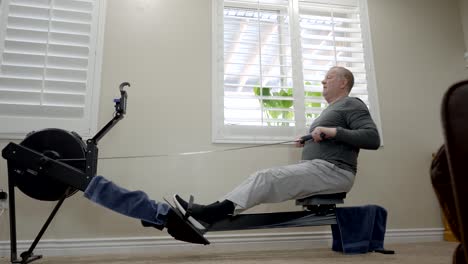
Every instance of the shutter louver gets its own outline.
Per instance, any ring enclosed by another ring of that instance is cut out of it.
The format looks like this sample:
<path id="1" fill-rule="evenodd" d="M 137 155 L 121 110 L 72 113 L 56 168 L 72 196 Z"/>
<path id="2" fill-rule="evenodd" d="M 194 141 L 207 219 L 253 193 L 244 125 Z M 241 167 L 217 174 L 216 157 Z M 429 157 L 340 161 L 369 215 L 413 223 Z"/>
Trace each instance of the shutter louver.
<path id="1" fill-rule="evenodd" d="M 294 125 L 291 52 L 288 11 L 288 0 L 255 0 L 253 1 L 226 1 L 223 12 L 224 20 L 224 117 L 225 125 L 266 126 L 287 126 Z"/>
<path id="2" fill-rule="evenodd" d="M 90 105 L 92 101 L 90 85 L 92 85 L 93 76 L 96 39 L 93 35 L 97 29 L 96 6 L 95 1 L 75 0 L 11 0 L 5 2 L 8 10 L 4 19 L 2 56 L 0 74 L 0 120 L 5 121 L 12 126 L 2 126 L 2 133 L 22 134 L 34 130 L 50 127 L 58 127 L 83 133 L 90 133 L 91 125 Z"/>
<path id="3" fill-rule="evenodd" d="M 299 25 L 301 34 L 302 62 L 305 96 L 306 122 L 308 127 L 327 105 L 326 101 L 322 98 L 322 88 L 321 81 L 331 66 L 342 66 L 351 70 L 355 77 L 355 84 L 350 95 L 360 97 L 368 106 L 367 86 L 363 42 L 360 26 L 359 9 L 357 2 L 349 1 L 348 5 L 321 4 L 311 0 L 299 0 L 299 14 L 300 20 Z"/>

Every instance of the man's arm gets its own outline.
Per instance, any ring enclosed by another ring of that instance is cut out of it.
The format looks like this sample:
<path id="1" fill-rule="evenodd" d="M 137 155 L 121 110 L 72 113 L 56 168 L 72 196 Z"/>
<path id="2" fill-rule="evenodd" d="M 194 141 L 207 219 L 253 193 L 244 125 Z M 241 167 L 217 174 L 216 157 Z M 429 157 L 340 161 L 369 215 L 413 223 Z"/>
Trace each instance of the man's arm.
<path id="1" fill-rule="evenodd" d="M 328 139 L 332 138 L 336 140 L 350 145 L 357 148 L 370 149 L 378 149 L 380 145 L 380 137 L 376 126 L 372 119 L 367 107 L 362 101 L 357 98 L 350 98 L 345 107 L 341 110 L 342 116 L 346 124 L 343 124 L 342 127 L 325 127 L 319 126 L 314 129 L 311 134 L 315 142 L 319 142 L 324 139 Z M 323 133 L 324 137 L 321 136 Z"/>
<path id="2" fill-rule="evenodd" d="M 350 129 L 340 127 L 336 128 L 336 132 L 335 139 L 353 146 L 358 148 L 369 149 L 378 149 L 380 145 L 380 137 L 376 126 L 371 117 L 369 112 L 367 108 L 363 109 L 362 108 L 357 110 L 346 113 L 346 121 Z"/>

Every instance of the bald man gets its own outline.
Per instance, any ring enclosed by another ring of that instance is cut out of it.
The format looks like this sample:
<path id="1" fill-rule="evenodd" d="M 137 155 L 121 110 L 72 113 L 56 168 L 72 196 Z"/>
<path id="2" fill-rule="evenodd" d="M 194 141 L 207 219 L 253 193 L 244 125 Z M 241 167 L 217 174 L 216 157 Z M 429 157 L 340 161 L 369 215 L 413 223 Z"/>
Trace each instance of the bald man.
<path id="1" fill-rule="evenodd" d="M 235 208 L 247 209 L 262 203 L 275 203 L 293 199 L 298 199 L 317 194 L 325 194 L 345 192 L 349 192 L 353 185 L 357 167 L 357 160 L 360 149 L 378 149 L 380 145 L 380 138 L 375 124 L 366 105 L 358 98 L 348 96 L 354 84 L 354 76 L 349 70 L 343 67 L 331 67 L 322 81 L 323 89 L 323 96 L 329 105 L 313 123 L 309 130 L 313 140 L 303 142 L 300 138 L 296 140 L 296 147 L 303 147 L 302 159 L 299 163 L 295 164 L 261 170 L 253 174 L 238 186 L 218 201 L 208 205 L 195 204 L 188 210 L 188 203 L 178 195 L 174 195 L 174 201 L 177 207 L 197 229 L 203 230 L 213 223 L 224 219 L 233 214 Z"/>

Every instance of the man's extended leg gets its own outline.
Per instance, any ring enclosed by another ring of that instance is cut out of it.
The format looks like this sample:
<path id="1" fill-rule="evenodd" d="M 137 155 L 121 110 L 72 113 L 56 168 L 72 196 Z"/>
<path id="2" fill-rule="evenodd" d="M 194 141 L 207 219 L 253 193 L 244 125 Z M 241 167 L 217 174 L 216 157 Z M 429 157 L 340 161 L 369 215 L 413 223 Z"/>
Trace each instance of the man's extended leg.
<path id="1" fill-rule="evenodd" d="M 262 170 L 253 174 L 229 193 L 224 196 L 223 199 L 230 200 L 242 209 L 247 209 L 263 203 L 276 203 L 290 200 L 303 198 L 315 194 L 325 194 L 341 192 L 348 192 L 352 187 L 354 180 L 354 174 L 348 171 L 339 168 L 333 164 L 323 160 L 317 160 L 304 161 L 297 164 L 289 165 Z"/>
<path id="2" fill-rule="evenodd" d="M 323 194 L 341 192 L 348 192 L 352 187 L 354 180 L 354 174 L 348 171 L 341 169 L 329 162 L 322 160 L 313 160 L 301 162 L 297 164 L 267 169 L 257 172 L 252 175 L 224 197 L 219 203 L 206 206 L 202 205 L 194 204 L 192 208 L 188 208 L 188 203 L 177 195 L 173 196 L 177 207 L 183 212 L 188 211 L 187 217 L 196 226 L 206 226 L 229 216 L 234 210 L 235 205 L 243 209 L 247 209 L 262 203 L 275 203 L 295 199 L 303 198 L 315 194 Z"/>

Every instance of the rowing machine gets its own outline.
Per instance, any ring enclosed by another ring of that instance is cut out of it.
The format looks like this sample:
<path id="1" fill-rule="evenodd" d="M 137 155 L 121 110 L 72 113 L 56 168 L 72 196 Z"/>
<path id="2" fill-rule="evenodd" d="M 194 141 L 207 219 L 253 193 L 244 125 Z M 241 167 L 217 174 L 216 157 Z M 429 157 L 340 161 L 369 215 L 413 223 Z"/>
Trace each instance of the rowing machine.
<path id="1" fill-rule="evenodd" d="M 100 139 L 123 118 L 126 113 L 127 99 L 126 87 L 130 87 L 130 83 L 124 82 L 119 86 L 120 98 L 114 99 L 115 112 L 113 118 L 93 137 L 85 141 L 76 133 L 54 128 L 29 133 L 20 144 L 10 142 L 2 151 L 2 156 L 7 160 L 8 172 L 8 188 L 10 195 L 9 203 L 10 213 L 10 227 L 11 263 L 28 263 L 41 258 L 41 255 L 34 255 L 33 251 L 65 199 L 79 191 L 84 191 L 91 180 L 96 174 L 97 169 L 98 149 L 97 145 Z M 20 254 L 22 259 L 18 259 L 17 250 L 15 196 L 15 186 L 31 198 L 44 201 L 58 201 L 51 213 L 28 250 Z"/>

